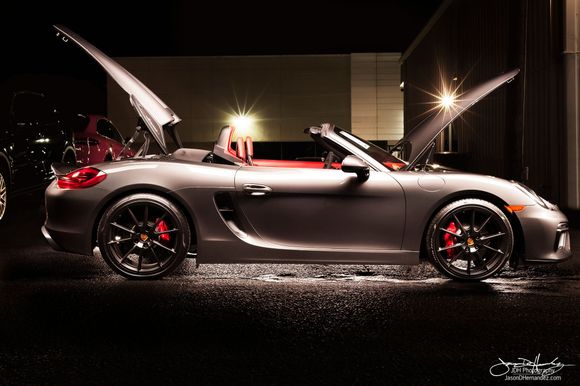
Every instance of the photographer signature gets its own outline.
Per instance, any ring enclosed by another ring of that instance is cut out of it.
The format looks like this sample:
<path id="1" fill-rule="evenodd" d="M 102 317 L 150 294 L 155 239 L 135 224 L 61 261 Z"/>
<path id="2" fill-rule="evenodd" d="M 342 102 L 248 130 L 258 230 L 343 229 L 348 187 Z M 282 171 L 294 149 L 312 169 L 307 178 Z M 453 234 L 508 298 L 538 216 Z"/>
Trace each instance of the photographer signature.
<path id="1" fill-rule="evenodd" d="M 525 372 L 542 376 L 552 375 L 560 371 L 563 367 L 576 366 L 572 364 L 565 364 L 558 361 L 558 357 L 549 362 L 540 363 L 540 354 L 538 354 L 533 361 L 525 358 L 518 358 L 519 362 L 506 362 L 499 358 L 499 362 L 490 367 L 489 371 L 491 375 L 497 377 L 505 375 L 511 372 L 512 373 Z"/>

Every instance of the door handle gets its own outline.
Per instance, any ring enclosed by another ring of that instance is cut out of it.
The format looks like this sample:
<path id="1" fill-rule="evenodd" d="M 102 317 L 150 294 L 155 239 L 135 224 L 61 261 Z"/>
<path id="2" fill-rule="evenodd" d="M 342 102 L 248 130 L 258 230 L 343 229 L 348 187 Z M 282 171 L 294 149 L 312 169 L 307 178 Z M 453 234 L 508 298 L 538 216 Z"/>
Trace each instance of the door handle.
<path id="1" fill-rule="evenodd" d="M 273 190 L 269 187 L 264 185 L 258 184 L 244 184 L 243 187 L 243 191 L 247 194 L 251 196 L 264 196 L 270 194 Z"/>

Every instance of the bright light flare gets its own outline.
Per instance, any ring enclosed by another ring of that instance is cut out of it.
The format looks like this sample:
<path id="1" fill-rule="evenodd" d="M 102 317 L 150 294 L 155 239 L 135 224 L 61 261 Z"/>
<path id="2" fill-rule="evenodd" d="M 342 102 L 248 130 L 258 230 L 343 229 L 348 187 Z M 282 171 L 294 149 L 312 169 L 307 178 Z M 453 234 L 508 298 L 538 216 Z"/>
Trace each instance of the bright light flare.
<path id="1" fill-rule="evenodd" d="M 236 115 L 232 117 L 231 122 L 230 124 L 233 126 L 238 130 L 242 132 L 246 132 L 251 129 L 254 125 L 255 121 L 253 117 L 248 115 Z"/>
<path id="2" fill-rule="evenodd" d="M 438 97 L 440 107 L 447 109 L 451 108 L 455 103 L 455 99 L 456 99 L 454 94 L 447 94 L 447 93 Z"/>

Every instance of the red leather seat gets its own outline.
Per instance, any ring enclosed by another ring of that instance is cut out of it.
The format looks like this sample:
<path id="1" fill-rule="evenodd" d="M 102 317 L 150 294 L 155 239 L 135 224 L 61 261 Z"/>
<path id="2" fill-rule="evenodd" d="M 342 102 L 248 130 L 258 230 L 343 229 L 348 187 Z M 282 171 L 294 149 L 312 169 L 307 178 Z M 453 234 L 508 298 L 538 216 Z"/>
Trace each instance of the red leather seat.
<path id="1" fill-rule="evenodd" d="M 247 136 L 245 140 L 246 154 L 246 160 L 249 165 L 253 165 L 253 154 L 254 156 L 253 147 L 253 142 L 251 137 L 249 136 Z"/>
<path id="2" fill-rule="evenodd" d="M 242 161 L 247 162 L 246 153 L 246 149 L 244 141 L 242 137 L 238 137 L 237 139 L 236 152 L 237 157 L 241 159 Z"/>

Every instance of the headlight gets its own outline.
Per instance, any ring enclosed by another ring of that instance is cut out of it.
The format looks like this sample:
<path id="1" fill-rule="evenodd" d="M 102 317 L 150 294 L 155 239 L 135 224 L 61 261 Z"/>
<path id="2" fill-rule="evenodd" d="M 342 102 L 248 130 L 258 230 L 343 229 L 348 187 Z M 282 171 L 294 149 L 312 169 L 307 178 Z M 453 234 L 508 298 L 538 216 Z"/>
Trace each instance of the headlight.
<path id="1" fill-rule="evenodd" d="M 527 194 L 539 205 L 546 209 L 553 209 L 553 205 L 546 200 L 539 196 L 537 193 L 527 186 L 521 183 L 516 181 L 512 181 L 518 188 Z"/>

